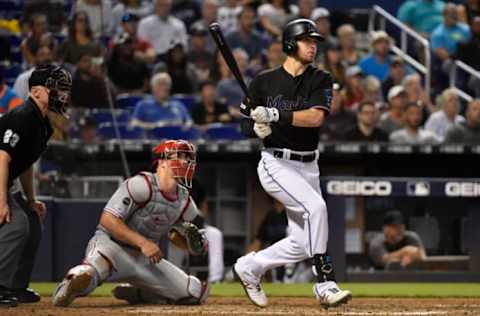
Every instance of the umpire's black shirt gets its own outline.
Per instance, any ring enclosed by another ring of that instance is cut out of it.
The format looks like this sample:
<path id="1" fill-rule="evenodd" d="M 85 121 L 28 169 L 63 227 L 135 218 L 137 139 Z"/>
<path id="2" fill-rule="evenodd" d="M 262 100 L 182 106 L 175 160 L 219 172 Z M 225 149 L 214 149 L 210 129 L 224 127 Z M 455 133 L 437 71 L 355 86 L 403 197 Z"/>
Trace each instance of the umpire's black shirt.
<path id="1" fill-rule="evenodd" d="M 25 103 L 0 117 L 0 150 L 4 150 L 10 155 L 11 159 L 9 166 L 9 187 L 12 181 L 30 167 L 41 155 L 47 147 L 47 142 L 52 134 L 53 130 L 48 118 L 43 116 L 40 110 L 33 99 L 29 98 Z"/>
<path id="2" fill-rule="evenodd" d="M 330 110 L 333 80 L 329 73 L 323 71 L 313 66 L 309 65 L 301 75 L 294 77 L 285 70 L 283 66 L 262 72 L 253 79 L 249 86 L 249 93 L 254 106 L 274 107 L 282 111 L 298 111 L 310 108 L 318 108 L 325 111 L 327 115 Z M 267 137 L 263 140 L 265 147 L 270 148 L 286 148 L 297 151 L 312 151 L 317 149 L 319 140 L 319 128 L 310 128 L 281 125 L 277 123 L 271 124 L 272 134 Z"/>

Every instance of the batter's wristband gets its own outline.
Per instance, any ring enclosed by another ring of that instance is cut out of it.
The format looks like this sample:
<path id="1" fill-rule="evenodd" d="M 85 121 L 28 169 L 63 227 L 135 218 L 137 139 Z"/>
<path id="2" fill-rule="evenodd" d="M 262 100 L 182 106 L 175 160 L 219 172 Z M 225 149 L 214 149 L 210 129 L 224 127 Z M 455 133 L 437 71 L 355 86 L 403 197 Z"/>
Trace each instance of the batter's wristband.
<path id="1" fill-rule="evenodd" d="M 293 112 L 291 111 L 285 111 L 281 110 L 283 111 L 279 111 L 279 118 L 278 123 L 282 125 L 292 125 L 293 121 Z"/>

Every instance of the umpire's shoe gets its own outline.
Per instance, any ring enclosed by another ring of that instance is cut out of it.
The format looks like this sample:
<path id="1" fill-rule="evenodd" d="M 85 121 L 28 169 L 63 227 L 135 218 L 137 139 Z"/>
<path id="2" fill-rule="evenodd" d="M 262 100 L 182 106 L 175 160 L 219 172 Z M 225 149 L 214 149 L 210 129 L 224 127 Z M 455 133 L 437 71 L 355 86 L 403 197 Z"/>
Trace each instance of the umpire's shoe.
<path id="1" fill-rule="evenodd" d="M 259 281 L 254 281 L 255 277 L 250 277 L 246 271 L 242 269 L 241 264 L 240 266 L 238 262 L 233 266 L 232 270 L 236 278 L 238 278 L 242 285 L 244 289 L 246 294 L 252 303 L 257 306 L 262 308 L 268 306 L 268 300 L 262 287 Z"/>
<path id="2" fill-rule="evenodd" d="M 18 305 L 18 301 L 13 292 L 9 290 L 9 289 L 2 286 L 0 286 L 0 307 L 15 307 Z"/>
<path id="3" fill-rule="evenodd" d="M 54 306 L 62 307 L 66 307 L 70 305 L 76 297 L 83 296 L 87 289 L 89 288 L 93 278 L 92 274 L 88 273 L 90 272 L 86 270 L 75 274 L 72 273 L 67 275 L 61 283 L 57 287 L 54 292 L 53 299 L 52 301 Z"/>
<path id="4" fill-rule="evenodd" d="M 38 302 L 41 300 L 41 296 L 36 292 L 32 289 L 28 288 L 24 289 L 15 289 L 13 290 L 14 294 L 17 298 L 19 303 L 33 303 Z"/>
<path id="5" fill-rule="evenodd" d="M 314 293 L 319 301 L 321 306 L 327 309 L 327 308 L 332 307 L 336 307 L 347 303 L 352 297 L 352 293 L 348 290 L 342 290 L 333 282 L 327 282 L 323 283 L 318 283 L 313 286 Z"/>

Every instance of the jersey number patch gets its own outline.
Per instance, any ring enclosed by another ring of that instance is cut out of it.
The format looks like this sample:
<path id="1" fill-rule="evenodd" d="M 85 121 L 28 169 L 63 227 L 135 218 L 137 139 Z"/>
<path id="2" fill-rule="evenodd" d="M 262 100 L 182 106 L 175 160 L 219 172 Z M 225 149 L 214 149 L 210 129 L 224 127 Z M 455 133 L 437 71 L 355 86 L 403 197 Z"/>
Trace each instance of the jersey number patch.
<path id="1" fill-rule="evenodd" d="M 5 131 L 3 138 L 3 143 L 7 144 L 11 144 L 10 145 L 12 148 L 16 146 L 16 145 L 20 139 L 19 135 L 16 133 L 15 133 L 10 129 L 9 129 Z"/>

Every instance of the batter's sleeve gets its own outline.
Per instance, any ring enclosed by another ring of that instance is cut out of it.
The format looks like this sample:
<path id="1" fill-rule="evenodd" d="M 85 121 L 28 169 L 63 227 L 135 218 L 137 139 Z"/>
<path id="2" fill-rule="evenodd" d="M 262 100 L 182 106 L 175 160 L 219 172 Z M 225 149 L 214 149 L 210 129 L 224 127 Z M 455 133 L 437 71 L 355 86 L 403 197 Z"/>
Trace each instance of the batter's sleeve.
<path id="1" fill-rule="evenodd" d="M 137 175 L 131 178 L 130 178 L 123 182 L 110 199 L 105 206 L 104 211 L 124 220 L 128 218 L 135 210 L 144 205 L 150 200 L 152 193 L 152 188 L 148 178 L 142 175 Z"/>
<path id="2" fill-rule="evenodd" d="M 328 115 L 330 112 L 331 105 L 333 94 L 333 79 L 329 74 L 325 73 L 319 73 L 313 81 L 310 95 L 306 103 L 307 108 L 316 108 L 324 110 Z"/>

